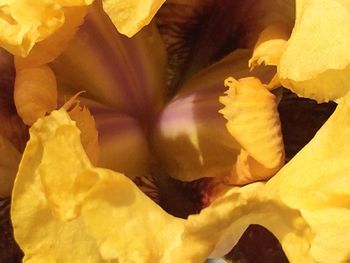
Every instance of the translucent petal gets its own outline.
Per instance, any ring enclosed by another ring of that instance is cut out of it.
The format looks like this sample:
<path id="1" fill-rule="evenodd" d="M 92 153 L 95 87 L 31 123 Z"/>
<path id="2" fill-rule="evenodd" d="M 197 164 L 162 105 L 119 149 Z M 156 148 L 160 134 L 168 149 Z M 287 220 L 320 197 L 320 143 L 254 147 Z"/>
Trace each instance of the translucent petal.
<path id="1" fill-rule="evenodd" d="M 63 107 L 67 110 L 70 117 L 73 121 L 75 121 L 77 126 L 81 132 L 81 141 L 84 148 L 91 162 L 95 165 L 97 164 L 99 153 L 98 134 L 94 117 L 91 114 L 88 108 L 84 106 L 80 106 L 80 102 L 74 97 L 66 103 Z"/>
<path id="2" fill-rule="evenodd" d="M 79 183 L 79 187 L 72 188 L 74 179 L 79 177 L 73 172 L 81 172 L 84 167 L 88 166 L 88 160 L 79 141 L 79 131 L 69 119 L 67 114 L 61 111 L 55 112 L 46 120 L 40 119 L 31 130 L 31 138 L 24 153 L 16 179 L 12 197 L 12 209 L 11 214 L 15 237 L 25 254 L 23 262 L 65 262 L 69 263 L 78 262 L 98 263 L 105 262 L 100 256 L 97 245 L 94 239 L 86 233 L 85 224 L 80 218 L 63 223 L 57 216 L 61 211 L 61 219 L 72 219 L 72 212 L 77 204 L 72 196 L 80 192 L 83 185 L 87 190 L 89 185 L 88 176 L 86 176 L 84 181 Z M 57 162 L 54 158 L 64 158 L 64 162 Z M 63 147 L 65 141 L 71 148 Z"/>
<path id="3" fill-rule="evenodd" d="M 56 79 L 54 74 L 49 66 L 44 65 L 36 68 L 27 68 L 16 71 L 16 77 L 14 95 L 15 104 L 19 115 L 27 125 L 33 124 L 38 118 L 43 116 L 47 113 L 57 108 L 57 88 Z"/>
<path id="4" fill-rule="evenodd" d="M 1 32 L 0 37 L 0 45 L 13 54 L 23 57 L 27 55 L 37 42 L 39 42 L 49 37 L 61 27 L 65 22 L 65 15 L 64 6 L 85 6 L 91 4 L 92 0 L 86 1 L 66 1 L 54 0 L 50 1 L 44 0 L 31 1 L 27 0 L 5 0 L 1 1 L 0 14 L 1 14 L 0 23 Z"/>
<path id="5" fill-rule="evenodd" d="M 146 25 L 149 24 L 155 14 L 165 0 L 146 0 L 142 1 L 134 0 L 125 1 L 121 0 L 103 0 L 103 6 L 104 10 L 108 15 L 118 30 L 120 32 L 130 37 L 134 35 Z"/>
<path id="6" fill-rule="evenodd" d="M 349 89 L 350 85 L 348 80 L 350 56 L 349 50 L 350 40 L 350 32 L 349 28 L 350 20 L 350 5 L 346 1 L 336 0 L 329 1 L 325 0 L 301 0 L 297 2 L 297 19 L 290 39 L 287 48 L 282 57 L 278 68 L 280 80 L 285 87 L 289 88 L 300 96 L 314 99 L 319 102 L 323 102 L 336 99 L 345 95 Z"/>

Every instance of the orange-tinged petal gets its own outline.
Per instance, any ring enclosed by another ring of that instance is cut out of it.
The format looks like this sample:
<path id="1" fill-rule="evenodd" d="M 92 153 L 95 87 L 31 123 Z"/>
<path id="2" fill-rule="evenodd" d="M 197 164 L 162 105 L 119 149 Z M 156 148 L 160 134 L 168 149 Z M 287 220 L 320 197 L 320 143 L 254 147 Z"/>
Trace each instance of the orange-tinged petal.
<path id="1" fill-rule="evenodd" d="M 350 55 L 349 51 L 350 39 L 350 6 L 342 0 L 301 0 L 296 2 L 297 6 L 296 23 L 286 49 L 282 57 L 278 68 L 280 81 L 283 85 L 299 95 L 299 96 L 311 98 L 321 102 L 337 99 L 345 95 L 350 88 L 350 83 L 348 79 L 350 72 Z"/>
<path id="2" fill-rule="evenodd" d="M 146 25 L 149 24 L 155 14 L 160 7 L 166 0 L 143 0 L 145 1 L 131 0 L 127 1 L 121 0 L 103 0 L 103 7 L 105 11 L 108 15 L 118 30 L 120 32 L 130 37 L 134 35 Z"/>
<path id="3" fill-rule="evenodd" d="M 34 123 L 39 118 L 57 108 L 57 85 L 55 76 L 50 67 L 45 65 L 37 68 L 26 68 L 17 71 L 16 75 L 14 95 L 15 104 L 19 115 L 23 120 L 25 124 L 30 125 Z"/>

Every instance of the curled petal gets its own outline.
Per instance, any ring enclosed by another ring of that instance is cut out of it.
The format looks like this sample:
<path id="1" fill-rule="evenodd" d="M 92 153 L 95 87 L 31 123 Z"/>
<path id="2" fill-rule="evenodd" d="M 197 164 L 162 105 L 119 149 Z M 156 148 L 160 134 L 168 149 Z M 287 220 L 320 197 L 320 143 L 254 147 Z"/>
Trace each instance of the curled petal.
<path id="1" fill-rule="evenodd" d="M 23 57 L 27 55 L 36 43 L 41 41 L 49 37 L 63 25 L 65 21 L 65 14 L 63 8 L 66 6 L 89 5 L 93 1 L 72 1 L 68 3 L 68 1 L 50 1 L 40 0 L 36 1 L 20 0 L 13 1 L 9 0 L 1 1 L 0 14 L 1 14 L 0 25 L 1 30 L 0 39 L 0 44 L 11 53 Z"/>
<path id="2" fill-rule="evenodd" d="M 284 149 L 281 130 L 281 126 L 277 109 L 277 100 L 275 96 L 267 90 L 263 84 L 256 78 L 249 77 L 238 80 L 231 78 L 226 79 L 225 83 L 229 88 L 226 96 L 221 97 L 220 101 L 226 106 L 220 111 L 227 120 L 227 128 L 232 136 L 237 140 L 245 151 L 262 166 L 273 171 L 277 170 L 284 164 Z M 265 179 L 273 175 L 273 173 L 262 177 L 256 179 Z"/>
<path id="3" fill-rule="evenodd" d="M 282 84 L 300 96 L 314 99 L 319 102 L 323 102 L 336 99 L 344 96 L 350 87 L 348 77 L 350 73 L 349 65 L 350 61 L 349 47 L 350 43 L 350 32 L 349 28 L 350 20 L 350 7 L 342 1 L 338 0 L 329 1 L 325 0 L 301 0 L 297 2 L 297 19 L 292 34 L 285 52 L 281 58 L 280 64 L 278 70 L 280 79 Z"/>
<path id="4" fill-rule="evenodd" d="M 290 29 L 284 24 L 280 23 L 271 25 L 266 28 L 261 32 L 257 42 L 255 45 L 254 50 L 252 57 L 249 61 L 249 67 L 254 69 L 254 67 L 262 64 L 267 65 L 277 66 L 282 55 L 286 47 L 290 34 Z"/>
<path id="5" fill-rule="evenodd" d="M 145 25 L 149 24 L 155 14 L 165 0 L 143 0 L 145 1 L 131 0 L 127 1 L 121 0 L 103 0 L 103 8 L 110 18 L 118 30 L 121 33 L 131 37 L 141 30 Z"/>
<path id="6" fill-rule="evenodd" d="M 251 73 L 247 65 L 247 60 L 251 54 L 248 50 L 239 50 L 234 52 L 221 61 L 206 69 L 196 75 L 185 83 L 177 96 L 173 98 L 159 115 L 154 132 L 153 142 L 155 150 L 165 166 L 166 172 L 171 176 L 184 181 L 189 181 L 205 177 L 219 177 L 229 174 L 236 159 L 241 147 L 228 132 L 225 127 L 225 119 L 218 113 L 222 106 L 218 99 L 225 89 L 223 84 L 223 80 L 232 73 L 238 77 L 242 77 L 254 74 L 268 78 L 272 76 L 269 68 L 259 69 L 255 72 Z"/>
<path id="7" fill-rule="evenodd" d="M 185 230 L 183 234 L 183 244 L 181 253 L 176 254 L 178 262 L 203 262 L 206 257 L 220 257 L 228 253 L 237 242 L 243 233 L 250 224 L 258 224 L 263 226 L 270 230 L 279 240 L 290 262 L 314 262 L 310 256 L 309 251 L 310 250 L 309 243 L 312 239 L 313 235 L 308 225 L 302 217 L 298 210 L 286 206 L 278 200 L 258 195 L 262 190 L 263 186 L 258 183 L 241 188 L 243 189 L 235 188 L 231 189 L 222 197 L 218 199 L 209 207 L 202 210 L 200 214 L 190 216 L 185 224 Z"/>
<path id="8" fill-rule="evenodd" d="M 30 125 L 34 123 L 38 118 L 57 108 L 57 85 L 55 76 L 49 66 L 42 66 L 35 68 L 28 68 L 17 71 L 14 94 L 15 105 L 19 115 L 23 120 L 25 124 Z"/>

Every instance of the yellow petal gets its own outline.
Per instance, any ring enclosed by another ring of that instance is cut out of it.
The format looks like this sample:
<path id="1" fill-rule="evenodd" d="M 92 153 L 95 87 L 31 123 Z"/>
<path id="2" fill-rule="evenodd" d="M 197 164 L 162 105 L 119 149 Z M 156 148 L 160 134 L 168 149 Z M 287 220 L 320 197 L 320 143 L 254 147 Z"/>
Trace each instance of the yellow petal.
<path id="1" fill-rule="evenodd" d="M 286 47 L 290 34 L 290 30 L 285 24 L 280 23 L 276 24 L 273 24 L 264 29 L 261 33 L 256 44 L 255 43 L 254 51 L 252 57 L 249 61 L 249 67 L 252 68 L 261 64 L 277 66 L 282 55 Z"/>
<path id="2" fill-rule="evenodd" d="M 229 88 L 226 96 L 221 97 L 220 101 L 226 106 L 220 111 L 228 121 L 227 126 L 230 133 L 255 160 L 266 168 L 279 168 L 283 165 L 284 159 L 284 150 L 281 130 L 281 126 L 277 109 L 277 104 L 276 97 L 266 89 L 264 85 L 256 78 L 251 77 L 238 80 L 231 78 L 226 79 L 225 83 Z"/>
<path id="3" fill-rule="evenodd" d="M 292 263 L 301 262 L 313 262 L 309 254 L 309 243 L 313 237 L 309 227 L 298 210 L 286 206 L 278 200 L 267 197 L 259 194 L 263 188 L 263 184 L 257 183 L 240 189 L 236 188 L 231 189 L 222 197 L 218 199 L 207 208 L 203 209 L 200 214 L 190 216 L 186 222 L 183 237 L 183 244 L 178 254 L 175 254 L 177 262 L 204 262 L 205 258 L 209 256 L 214 257 L 219 257 L 228 253 L 237 242 L 243 233 L 250 224 L 259 224 L 270 230 L 279 240 L 288 258 Z"/>
<path id="4" fill-rule="evenodd" d="M 121 0 L 103 0 L 103 8 L 110 18 L 120 33 L 127 35 L 129 37 L 131 37 L 144 27 L 145 25 L 149 24 L 153 17 L 157 11 L 166 0 L 143 0 L 145 1 L 131 0 L 127 1 Z"/>
<path id="5" fill-rule="evenodd" d="M 280 79 L 283 85 L 299 95 L 300 96 L 314 99 L 319 102 L 323 102 L 336 99 L 345 95 L 350 88 L 350 83 L 348 79 L 350 72 L 350 55 L 349 51 L 350 39 L 350 6 L 339 0 L 301 0 L 297 2 L 297 19 L 290 39 L 286 50 L 281 59 L 278 70 Z"/>
<path id="6" fill-rule="evenodd" d="M 12 206 L 11 216 L 16 240 L 21 247 L 25 254 L 23 262 L 65 262 L 69 263 L 78 262 L 98 263 L 105 262 L 100 256 L 95 240 L 85 232 L 85 224 L 80 218 L 64 223 L 56 217 L 61 211 L 61 219 L 72 219 L 74 214 L 67 213 L 74 210 L 76 203 L 72 196 L 72 189 L 78 194 L 77 187 L 72 188 L 74 178 L 79 178 L 74 172 L 82 172 L 78 169 L 88 165 L 88 160 L 79 141 L 79 131 L 65 113 L 61 110 L 44 119 L 40 119 L 31 129 L 31 136 L 24 153 L 16 179 L 12 197 Z M 64 162 L 56 162 L 55 158 L 65 158 Z M 88 188 L 89 181 L 85 180 L 85 188 Z M 64 143 L 69 144 L 71 148 L 65 147 Z M 83 185 L 78 179 L 79 185 Z"/>
<path id="7" fill-rule="evenodd" d="M 91 4 L 92 0 L 86 1 L 66 1 L 54 0 L 50 1 L 42 0 L 35 1 L 23 0 L 5 0 L 1 2 L 0 12 L 1 16 L 0 23 L 1 32 L 0 37 L 0 45 L 12 53 L 18 56 L 26 57 L 36 43 L 41 41 L 49 37 L 61 27 L 65 22 L 65 6 L 85 6 Z"/>
<path id="8" fill-rule="evenodd" d="M 86 200 L 82 209 L 82 216 L 91 235 L 97 239 L 102 256 L 106 259 L 118 259 L 118 262 L 172 262 L 173 249 L 181 244 L 181 234 L 183 230 L 183 220 L 172 216 L 163 211 L 160 207 L 145 195 L 128 179 L 122 175 L 109 170 L 95 169 L 94 171 L 99 174 L 100 180 Z"/>
<path id="9" fill-rule="evenodd" d="M 71 119 L 76 122 L 77 126 L 81 132 L 81 142 L 84 148 L 86 153 L 93 164 L 97 164 L 98 160 L 99 152 L 98 135 L 98 131 L 97 131 L 94 117 L 91 114 L 88 108 L 84 106 L 80 106 L 80 102 L 74 97 L 62 106 L 68 113 Z"/>
<path id="10" fill-rule="evenodd" d="M 80 25 L 83 23 L 85 15 L 87 14 L 87 7 L 83 6 L 84 7 L 74 7 L 64 8 L 65 18 L 65 23 L 55 32 L 48 38 L 35 44 L 35 45 L 28 55 L 24 58 L 20 57 L 16 57 L 16 66 L 17 70 L 22 68 L 29 67 L 38 67 L 53 61 L 57 57 L 65 50 L 70 42 L 74 36 Z"/>
<path id="11" fill-rule="evenodd" d="M 37 68 L 28 68 L 17 71 L 15 85 L 14 97 L 16 108 L 20 117 L 22 118 L 25 124 L 30 125 L 34 123 L 38 118 L 57 108 L 57 85 L 55 76 L 49 66 L 42 66 Z"/>
<path id="12" fill-rule="evenodd" d="M 138 189 L 136 185 L 129 179 L 121 174 L 109 170 L 92 167 L 86 155 L 80 142 L 80 131 L 70 119 L 67 113 L 63 109 L 52 112 L 50 116 L 40 119 L 30 129 L 31 137 L 23 156 L 13 193 L 12 212 L 12 218 L 16 239 L 25 253 L 25 262 L 65 262 L 69 263 L 78 262 L 111 262 L 110 259 L 116 259 L 120 262 L 171 262 L 172 249 L 180 245 L 180 238 L 183 228 L 183 220 L 169 215 Z M 72 254 L 71 246 L 78 250 Z M 100 252 L 103 258 L 107 261 L 100 259 Z"/>

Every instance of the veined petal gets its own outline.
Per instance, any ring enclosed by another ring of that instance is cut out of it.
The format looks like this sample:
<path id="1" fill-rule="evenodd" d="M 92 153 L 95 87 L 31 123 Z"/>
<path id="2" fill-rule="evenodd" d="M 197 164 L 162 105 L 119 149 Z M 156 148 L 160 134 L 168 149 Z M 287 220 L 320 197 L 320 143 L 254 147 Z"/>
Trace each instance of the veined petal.
<path id="1" fill-rule="evenodd" d="M 96 127 L 99 134 L 98 140 L 100 152 L 98 166 L 101 167 L 110 169 L 122 173 L 132 179 L 136 177 L 147 176 L 149 175 L 150 155 L 146 136 L 142 128 L 137 120 L 123 113 L 90 101 L 83 100 L 83 104 L 89 108 L 96 122 Z"/>
<path id="2" fill-rule="evenodd" d="M 297 19 L 290 39 L 287 48 L 282 57 L 278 68 L 280 81 L 283 85 L 299 95 L 299 96 L 311 98 L 321 102 L 338 99 L 346 94 L 350 87 L 348 77 L 350 73 L 350 69 L 349 65 L 350 61 L 349 47 L 350 43 L 350 8 L 349 4 L 339 0 L 301 0 L 297 1 Z"/>
<path id="3" fill-rule="evenodd" d="M 57 85 L 55 76 L 50 67 L 45 65 L 37 68 L 26 68 L 17 71 L 15 84 L 14 97 L 16 108 L 20 116 L 27 125 L 33 124 L 38 118 L 43 116 L 47 113 L 57 108 Z"/>
<path id="4" fill-rule="evenodd" d="M 16 55 L 24 57 L 28 54 L 35 44 L 49 37 L 63 25 L 65 21 L 65 13 L 62 7 L 66 6 L 89 5 L 93 1 L 71 1 L 69 4 L 68 1 L 42 0 L 35 1 L 21 0 L 5 0 L 0 2 L 0 12 L 1 16 L 0 23 L 1 32 L 0 37 L 0 43 L 3 48 Z"/>
<path id="5" fill-rule="evenodd" d="M 131 0 L 127 1 L 121 0 L 103 0 L 103 8 L 110 18 L 120 33 L 127 35 L 129 37 L 131 37 L 141 30 L 145 25 L 149 24 L 155 14 L 160 7 L 166 0 L 143 0 L 145 1 Z"/>
<path id="6" fill-rule="evenodd" d="M 151 25 L 145 28 L 134 37 L 130 39 L 118 33 L 102 9 L 101 4 L 98 0 L 90 10 L 84 24 L 68 47 L 59 58 L 53 61 L 51 65 L 57 77 L 59 89 L 73 93 L 85 90 L 86 96 L 106 105 L 129 114 L 144 121 L 149 121 L 159 109 L 163 103 L 163 94 L 165 82 L 166 60 L 166 54 L 157 29 Z"/>
<path id="7" fill-rule="evenodd" d="M 157 121 L 154 132 L 153 141 L 154 148 L 159 158 L 165 165 L 165 169 L 169 175 L 178 179 L 186 181 L 190 181 L 204 177 L 219 177 L 229 174 L 240 151 L 241 147 L 227 131 L 225 127 L 225 120 L 218 112 L 222 106 L 218 99 L 220 95 L 224 93 L 225 88 L 222 81 L 228 76 L 232 74 L 238 77 L 243 77 L 251 74 L 255 74 L 263 76 L 267 79 L 272 76 L 269 68 L 262 68 L 255 72 L 251 73 L 248 68 L 247 61 L 251 53 L 247 50 L 240 50 L 233 53 L 218 63 L 199 73 L 187 82 L 184 85 L 177 96 L 169 102 L 160 115 Z"/>
<path id="8" fill-rule="evenodd" d="M 81 137 L 84 149 L 88 153 L 87 148 L 84 144 L 84 137 L 86 137 L 86 144 L 90 145 L 92 155 L 96 155 L 94 148 L 98 148 L 98 161 L 96 166 L 109 169 L 119 172 L 132 179 L 136 177 L 149 176 L 150 170 L 150 163 L 151 155 L 149 149 L 146 133 L 139 121 L 132 117 L 122 112 L 106 106 L 90 99 L 85 98 L 83 92 L 74 96 L 80 95 L 77 99 L 81 108 L 85 108 L 92 114 L 88 118 L 88 127 L 84 124 L 82 128 L 77 122 L 78 128 L 82 131 Z M 67 99 L 73 96 L 60 91 L 59 96 L 59 101 L 60 105 L 67 105 Z M 98 145 L 91 141 L 88 137 L 95 138 L 95 125 L 96 127 Z M 91 134 L 88 136 L 84 135 L 85 130 Z M 92 120 L 89 118 L 93 118 L 94 125 L 92 125 Z M 69 112 L 70 117 L 75 120 Z"/>

